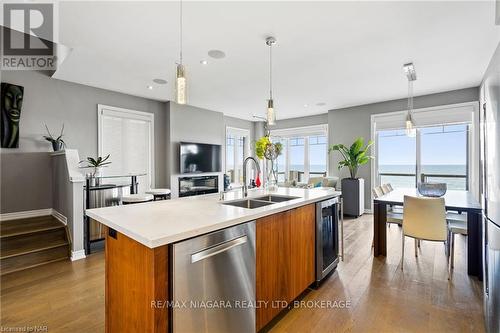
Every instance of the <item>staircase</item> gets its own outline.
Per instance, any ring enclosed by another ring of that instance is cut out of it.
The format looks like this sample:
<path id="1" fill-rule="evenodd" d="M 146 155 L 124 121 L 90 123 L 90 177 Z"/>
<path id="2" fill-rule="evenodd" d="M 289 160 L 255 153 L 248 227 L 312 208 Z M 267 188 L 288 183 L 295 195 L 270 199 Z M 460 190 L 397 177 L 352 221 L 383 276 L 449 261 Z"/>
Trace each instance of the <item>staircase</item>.
<path id="1" fill-rule="evenodd" d="M 44 216 L 31 218 L 2 221 L 0 223 L 0 273 L 2 275 L 34 267 L 57 261 L 68 259 L 70 251 L 68 234 L 66 226 L 52 216 Z"/>

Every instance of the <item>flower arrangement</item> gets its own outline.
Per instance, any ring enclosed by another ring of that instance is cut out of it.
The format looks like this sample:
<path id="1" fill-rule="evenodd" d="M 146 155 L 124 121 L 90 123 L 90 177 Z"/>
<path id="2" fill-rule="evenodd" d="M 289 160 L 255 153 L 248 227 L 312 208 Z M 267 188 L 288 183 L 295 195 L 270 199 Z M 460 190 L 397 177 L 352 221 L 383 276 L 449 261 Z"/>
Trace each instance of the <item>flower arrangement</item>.
<path id="1" fill-rule="evenodd" d="M 277 186 L 277 165 L 276 160 L 282 152 L 283 147 L 282 143 L 278 142 L 274 143 L 271 140 L 269 135 L 266 135 L 257 140 L 255 144 L 255 153 L 257 157 L 261 160 L 265 159 L 268 163 L 267 178 L 267 186 L 270 188 Z"/>

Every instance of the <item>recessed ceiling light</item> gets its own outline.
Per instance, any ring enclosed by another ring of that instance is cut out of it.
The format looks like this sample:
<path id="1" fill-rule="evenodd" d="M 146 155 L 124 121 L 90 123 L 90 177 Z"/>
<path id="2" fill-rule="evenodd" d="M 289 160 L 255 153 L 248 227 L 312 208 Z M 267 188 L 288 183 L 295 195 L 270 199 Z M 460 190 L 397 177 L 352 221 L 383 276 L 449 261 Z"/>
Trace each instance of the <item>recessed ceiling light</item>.
<path id="1" fill-rule="evenodd" d="M 154 78 L 156 79 L 153 79 L 153 82 L 157 84 L 166 84 L 167 82 L 166 80 L 158 78 Z"/>
<path id="2" fill-rule="evenodd" d="M 310 105 L 307 104 L 302 105 L 306 108 Z"/>
<path id="3" fill-rule="evenodd" d="M 199 62 L 203 65 L 207 65 L 208 63 L 208 61 L 206 60 L 202 60 Z"/>
<path id="4" fill-rule="evenodd" d="M 208 55 L 213 58 L 216 59 L 220 59 L 225 58 L 226 54 L 223 51 L 219 50 L 210 50 L 209 52 L 208 50 Z"/>
<path id="5" fill-rule="evenodd" d="M 147 89 L 152 90 L 153 88 L 153 86 L 149 85 L 148 84 Z"/>
<path id="6" fill-rule="evenodd" d="M 324 106 L 327 104 L 324 102 L 319 102 L 315 104 L 318 106 Z"/>

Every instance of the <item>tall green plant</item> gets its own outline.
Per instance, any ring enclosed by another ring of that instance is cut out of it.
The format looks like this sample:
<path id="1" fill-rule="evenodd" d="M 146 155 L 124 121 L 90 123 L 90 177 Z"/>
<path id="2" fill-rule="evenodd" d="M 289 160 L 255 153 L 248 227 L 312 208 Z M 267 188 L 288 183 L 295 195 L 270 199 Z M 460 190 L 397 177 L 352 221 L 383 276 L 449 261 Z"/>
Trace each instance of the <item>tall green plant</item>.
<path id="1" fill-rule="evenodd" d="M 369 141 L 365 147 L 364 144 L 364 139 L 359 136 L 349 148 L 342 144 L 336 144 L 329 147 L 329 152 L 333 151 L 337 151 L 343 156 L 343 160 L 338 163 L 338 168 L 339 170 L 344 167 L 348 168 L 352 179 L 356 179 L 356 177 L 359 167 L 369 162 L 373 157 L 368 155 L 367 154 L 369 147 L 373 145 L 373 141 Z"/>

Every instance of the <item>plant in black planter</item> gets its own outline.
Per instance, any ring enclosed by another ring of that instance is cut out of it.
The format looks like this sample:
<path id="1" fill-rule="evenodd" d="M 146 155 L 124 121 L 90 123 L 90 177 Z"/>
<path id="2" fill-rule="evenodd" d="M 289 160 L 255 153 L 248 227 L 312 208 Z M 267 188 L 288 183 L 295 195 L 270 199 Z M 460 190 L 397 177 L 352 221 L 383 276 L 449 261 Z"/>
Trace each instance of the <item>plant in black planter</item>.
<path id="1" fill-rule="evenodd" d="M 63 139 L 62 138 L 64 134 L 64 123 L 63 125 L 59 136 L 55 138 L 51 133 L 46 124 L 45 125 L 46 130 L 48 134 L 48 135 L 43 136 L 44 139 L 48 141 L 52 144 L 53 151 L 59 151 L 63 149 L 66 145 Z"/>
<path id="2" fill-rule="evenodd" d="M 364 179 L 356 177 L 360 166 L 368 163 L 373 157 L 368 154 L 368 150 L 373 143 L 374 142 L 370 140 L 365 147 L 363 137 L 358 137 L 350 147 L 340 144 L 331 145 L 328 152 L 337 151 L 342 155 L 343 160 L 339 161 L 338 166 L 339 170 L 345 167 L 349 168 L 350 178 L 346 178 L 342 179 L 342 191 L 344 203 L 344 214 L 355 216 L 359 216 L 363 214 L 364 210 Z"/>

